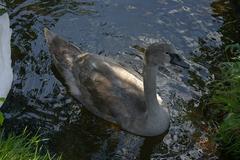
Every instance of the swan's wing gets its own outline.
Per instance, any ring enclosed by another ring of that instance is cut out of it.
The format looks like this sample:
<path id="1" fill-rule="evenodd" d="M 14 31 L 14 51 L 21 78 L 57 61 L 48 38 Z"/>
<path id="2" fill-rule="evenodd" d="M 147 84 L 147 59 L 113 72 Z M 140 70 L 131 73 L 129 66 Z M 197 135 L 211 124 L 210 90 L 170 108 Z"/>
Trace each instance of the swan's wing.
<path id="1" fill-rule="evenodd" d="M 146 111 L 146 107 L 144 99 L 143 86 L 142 81 L 126 69 L 119 65 L 109 60 L 105 60 L 96 55 L 90 54 L 85 55 L 87 56 L 81 57 L 75 61 L 74 66 L 74 73 L 75 79 L 81 83 L 77 85 L 79 89 L 80 87 L 81 96 L 77 97 L 76 98 L 85 103 L 86 108 L 98 116 L 110 121 L 121 123 L 119 124 L 130 122 L 138 116 L 142 116 Z"/>

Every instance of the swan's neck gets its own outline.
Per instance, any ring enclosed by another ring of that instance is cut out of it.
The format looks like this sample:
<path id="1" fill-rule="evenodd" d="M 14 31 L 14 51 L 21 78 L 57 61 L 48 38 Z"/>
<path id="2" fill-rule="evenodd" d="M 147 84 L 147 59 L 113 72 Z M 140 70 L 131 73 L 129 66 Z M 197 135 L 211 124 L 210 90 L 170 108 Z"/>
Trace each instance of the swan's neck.
<path id="1" fill-rule="evenodd" d="M 157 66 L 150 66 L 146 64 L 144 66 L 144 92 L 145 100 L 147 107 L 149 111 L 149 112 L 154 113 L 154 112 L 159 106 L 159 105 L 156 94 L 156 82 Z"/>
<path id="2" fill-rule="evenodd" d="M 149 130 L 149 135 L 154 135 L 162 133 L 167 130 L 170 121 L 168 111 L 161 105 L 159 103 L 157 99 L 156 90 L 156 78 L 158 67 L 156 66 L 150 66 L 145 63 L 144 68 L 144 91 L 145 101 L 147 109 L 146 115 L 147 117 L 146 124 L 146 129 Z"/>

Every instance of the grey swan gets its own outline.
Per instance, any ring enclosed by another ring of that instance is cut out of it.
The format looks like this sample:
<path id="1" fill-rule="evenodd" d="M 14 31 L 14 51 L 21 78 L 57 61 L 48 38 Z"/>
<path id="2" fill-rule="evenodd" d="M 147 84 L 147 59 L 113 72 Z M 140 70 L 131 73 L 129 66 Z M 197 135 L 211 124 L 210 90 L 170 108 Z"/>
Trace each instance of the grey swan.
<path id="1" fill-rule="evenodd" d="M 66 41 L 52 32 L 45 28 L 44 32 L 50 53 L 53 55 L 53 62 L 61 76 L 65 81 L 71 95 L 85 106 L 86 109 L 97 116 L 120 126 L 122 129 L 140 136 L 156 136 L 162 134 L 169 128 L 170 118 L 167 106 L 163 104 L 161 99 L 156 92 L 156 76 L 159 64 L 170 63 L 170 58 L 169 53 L 173 53 L 174 49 L 167 43 L 155 43 L 151 45 L 146 49 L 145 53 L 143 75 L 143 80 L 135 73 L 115 62 L 114 60 L 95 54 L 84 52 L 74 45 Z"/>

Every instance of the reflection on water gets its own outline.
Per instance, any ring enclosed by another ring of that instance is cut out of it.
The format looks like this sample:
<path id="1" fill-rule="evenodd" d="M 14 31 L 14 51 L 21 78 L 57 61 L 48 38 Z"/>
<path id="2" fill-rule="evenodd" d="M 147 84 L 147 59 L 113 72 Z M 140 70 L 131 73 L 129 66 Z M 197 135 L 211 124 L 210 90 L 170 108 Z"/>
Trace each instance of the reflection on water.
<path id="1" fill-rule="evenodd" d="M 236 17 L 232 16 L 233 12 L 226 1 L 213 1 L 203 0 L 197 2 L 193 0 L 186 1 L 178 0 L 165 0 L 151 1 L 137 0 L 129 1 L 125 0 L 87 1 L 74 1 L 58 0 L 48 1 L 40 0 L 36 1 L 30 0 L 12 0 L 6 2 L 9 12 L 13 31 L 12 40 L 12 53 L 14 73 L 13 88 L 3 109 L 7 120 L 5 124 L 6 130 L 20 131 L 27 125 L 33 131 L 41 127 L 41 133 L 50 140 L 48 145 L 53 153 L 63 153 L 63 159 L 151 159 L 198 159 L 216 159 L 216 146 L 211 138 L 211 126 L 205 120 L 197 107 L 202 94 L 207 93 L 206 83 L 213 78 L 209 72 L 219 59 L 215 58 L 222 55 L 219 49 L 223 43 L 228 43 L 240 39 L 227 26 L 236 26 Z M 178 50 L 178 54 L 186 59 L 190 65 L 189 69 L 180 69 L 176 67 L 160 68 L 159 77 L 157 81 L 158 92 L 169 105 L 171 112 L 171 126 L 166 134 L 158 137 L 148 138 L 136 136 L 121 130 L 117 127 L 96 117 L 89 113 L 80 105 L 69 96 L 56 71 L 51 65 L 51 57 L 43 37 L 43 27 L 47 27 L 75 43 L 84 50 L 112 58 L 124 65 L 142 74 L 142 60 L 137 54 L 136 46 L 144 49 L 148 44 L 164 40 L 174 45 Z M 231 13 L 225 17 L 226 13 Z"/>

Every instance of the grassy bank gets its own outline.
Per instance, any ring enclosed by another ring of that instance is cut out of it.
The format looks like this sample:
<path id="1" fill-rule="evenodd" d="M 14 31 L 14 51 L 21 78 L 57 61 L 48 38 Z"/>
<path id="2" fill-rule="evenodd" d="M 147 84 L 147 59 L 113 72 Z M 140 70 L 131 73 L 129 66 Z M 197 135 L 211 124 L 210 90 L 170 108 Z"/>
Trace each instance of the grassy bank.
<path id="1" fill-rule="evenodd" d="M 4 120 L 4 117 L 2 112 L 0 112 L 0 160 L 59 160 L 62 158 L 55 156 L 51 156 L 48 151 L 44 153 L 42 146 L 39 144 L 45 139 L 41 139 L 36 133 L 34 136 L 29 135 L 25 129 L 22 134 L 18 135 L 10 134 L 6 136 L 6 134 L 4 137 L 4 132 L 1 126 Z M 2 104 L 5 100 L 5 99 L 0 97 L 0 103 Z"/>
<path id="2" fill-rule="evenodd" d="M 4 133 L 3 131 L 0 131 L 0 160 L 51 160 L 55 159 L 59 160 L 61 159 L 60 157 L 52 156 L 48 152 L 44 154 L 42 148 L 39 143 L 42 141 L 39 136 L 35 135 L 36 136 L 31 136 L 24 131 L 23 133 L 17 136 L 12 134 L 13 135 L 8 135 L 7 137 L 3 137 Z"/>
<path id="3" fill-rule="evenodd" d="M 240 44 L 233 44 L 235 45 L 230 45 L 225 48 L 226 55 L 233 55 L 234 58 L 227 57 L 228 62 L 221 63 L 220 68 L 220 73 L 215 81 L 211 84 L 211 88 L 212 96 L 209 101 L 208 106 L 214 109 L 213 119 L 217 120 L 220 125 L 217 135 L 217 139 L 221 145 L 222 153 L 233 159 L 239 159 L 240 155 L 240 57 L 239 59 L 240 51 Z"/>

